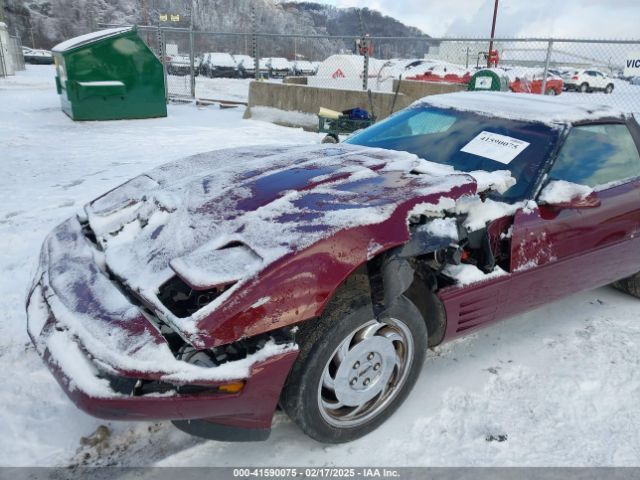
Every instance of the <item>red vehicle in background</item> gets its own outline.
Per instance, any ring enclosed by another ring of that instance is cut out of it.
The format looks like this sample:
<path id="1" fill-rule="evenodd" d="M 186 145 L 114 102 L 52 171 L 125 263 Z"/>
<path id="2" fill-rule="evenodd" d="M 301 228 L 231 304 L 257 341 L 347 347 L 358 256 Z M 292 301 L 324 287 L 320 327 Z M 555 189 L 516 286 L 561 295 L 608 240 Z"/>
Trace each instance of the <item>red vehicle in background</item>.
<path id="1" fill-rule="evenodd" d="M 543 86 L 543 74 L 537 74 L 532 76 L 519 76 L 510 82 L 510 91 L 517 93 L 526 93 L 541 94 Z M 559 77 L 549 74 L 547 80 L 544 93 L 547 95 L 558 95 L 562 93 L 564 85 L 563 80 Z"/>
<path id="2" fill-rule="evenodd" d="M 454 65 L 435 65 L 426 70 L 424 73 L 415 75 L 407 78 L 407 80 L 412 80 L 449 83 L 468 84 L 472 76 L 471 72 Z"/>

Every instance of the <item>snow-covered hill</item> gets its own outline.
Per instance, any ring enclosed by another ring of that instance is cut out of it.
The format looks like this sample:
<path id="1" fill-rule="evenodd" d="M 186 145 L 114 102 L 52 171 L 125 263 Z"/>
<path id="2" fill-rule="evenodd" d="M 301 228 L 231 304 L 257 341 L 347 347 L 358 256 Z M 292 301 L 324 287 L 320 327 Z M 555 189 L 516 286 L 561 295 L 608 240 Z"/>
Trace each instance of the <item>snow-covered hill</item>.
<path id="1" fill-rule="evenodd" d="M 195 29 L 218 32 L 251 31 L 251 8 L 255 6 L 256 20 L 259 32 L 319 35 L 358 35 L 365 33 L 381 36 L 407 36 L 424 35 L 420 30 L 405 25 L 394 19 L 367 8 L 340 8 L 308 2 L 280 2 L 276 0 L 193 0 L 193 19 Z M 165 24 L 171 26 L 188 27 L 190 23 L 192 2 L 178 0 L 1 0 L 12 33 L 19 32 L 24 45 L 48 48 L 60 41 L 97 29 L 100 24 L 156 24 L 160 14 L 177 14 L 181 20 Z M 426 44 L 418 42 L 394 42 L 387 46 L 389 56 L 420 57 L 428 50 Z M 264 38 L 261 47 L 267 56 L 281 55 L 291 44 L 291 39 L 270 39 Z M 328 47 L 317 41 L 308 41 L 307 47 L 316 49 Z M 346 42 L 339 47 L 353 49 L 351 42 Z M 304 51 L 306 42 L 301 42 L 299 51 Z"/>

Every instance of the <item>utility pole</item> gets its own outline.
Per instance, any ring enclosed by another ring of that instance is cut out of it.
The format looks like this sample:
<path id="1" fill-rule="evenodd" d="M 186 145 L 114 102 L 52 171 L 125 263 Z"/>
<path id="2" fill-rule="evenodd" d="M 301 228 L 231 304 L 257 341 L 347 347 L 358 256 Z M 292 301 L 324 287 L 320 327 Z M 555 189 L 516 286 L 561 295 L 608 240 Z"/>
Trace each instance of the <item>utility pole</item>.
<path id="1" fill-rule="evenodd" d="M 489 50 L 487 58 L 487 67 L 490 68 L 491 66 L 491 60 L 490 60 L 492 49 L 493 51 L 493 42 L 495 35 L 495 31 L 499 0 L 495 0 L 493 18 L 492 24 L 490 41 L 489 46 Z"/>
<path id="2" fill-rule="evenodd" d="M 260 80 L 259 61 L 258 47 L 257 32 L 257 18 L 256 13 L 255 4 L 251 3 L 251 17 L 252 39 L 252 55 L 254 58 L 255 80 Z"/>
<path id="3" fill-rule="evenodd" d="M 146 0 L 141 0 L 142 6 L 143 20 L 143 24 L 145 25 L 149 25 L 149 13 L 148 6 Z"/>

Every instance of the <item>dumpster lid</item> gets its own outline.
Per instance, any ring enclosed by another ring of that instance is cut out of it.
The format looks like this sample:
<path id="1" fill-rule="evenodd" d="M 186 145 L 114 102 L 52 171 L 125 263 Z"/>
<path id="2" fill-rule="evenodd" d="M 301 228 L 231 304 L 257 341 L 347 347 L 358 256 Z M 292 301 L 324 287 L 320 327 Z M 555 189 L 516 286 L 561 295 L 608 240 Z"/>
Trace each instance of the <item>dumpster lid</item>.
<path id="1" fill-rule="evenodd" d="M 128 27 L 121 27 L 102 30 L 79 36 L 70 39 L 62 42 L 53 47 L 52 51 L 60 53 L 85 45 L 92 42 L 114 36 L 126 32 L 134 30 L 135 27 L 130 26 Z"/>

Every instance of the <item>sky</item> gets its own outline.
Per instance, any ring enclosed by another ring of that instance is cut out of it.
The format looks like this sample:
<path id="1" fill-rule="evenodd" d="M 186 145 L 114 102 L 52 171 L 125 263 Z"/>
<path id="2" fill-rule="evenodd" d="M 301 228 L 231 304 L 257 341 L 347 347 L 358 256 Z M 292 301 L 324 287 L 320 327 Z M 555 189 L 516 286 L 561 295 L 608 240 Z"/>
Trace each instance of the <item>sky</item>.
<path id="1" fill-rule="evenodd" d="M 640 0 L 500 0 L 496 32 L 496 36 L 587 38 L 609 38 L 632 39 L 640 37 Z M 341 7 L 368 7 L 393 17 L 408 25 L 414 26 L 433 36 L 489 36 L 493 11 L 494 0 L 367 0 L 314 0 L 319 2 Z"/>

